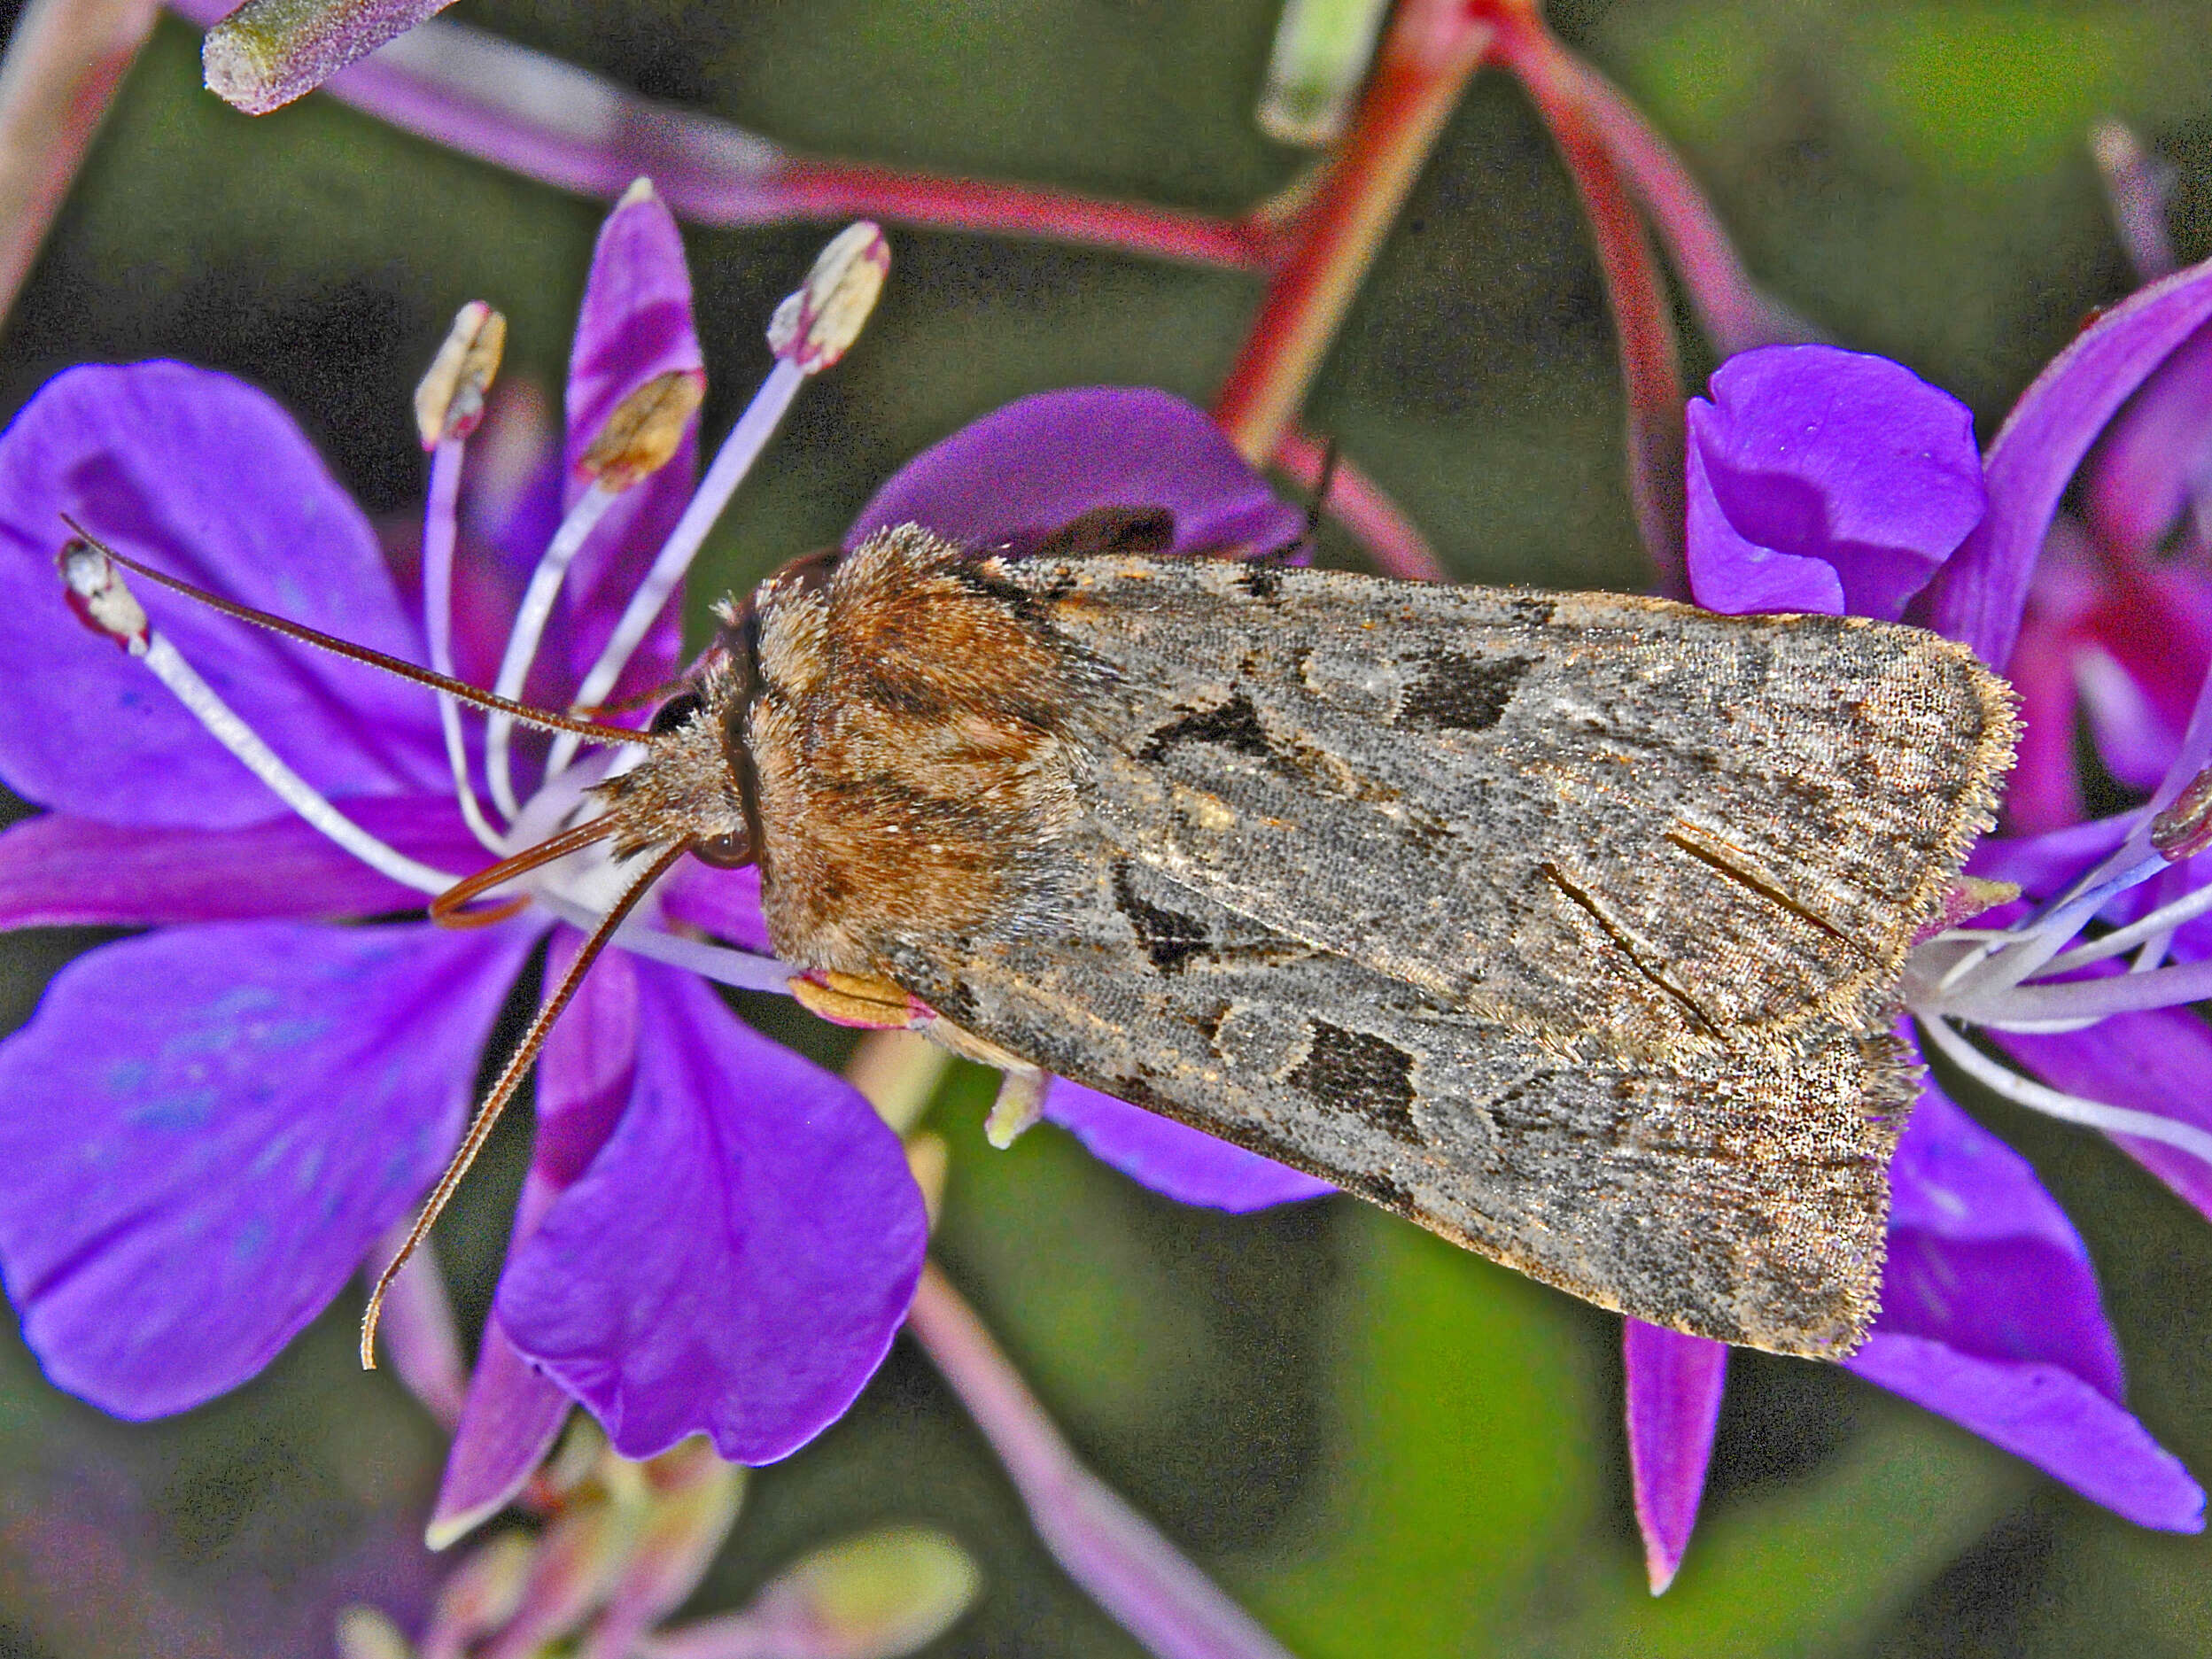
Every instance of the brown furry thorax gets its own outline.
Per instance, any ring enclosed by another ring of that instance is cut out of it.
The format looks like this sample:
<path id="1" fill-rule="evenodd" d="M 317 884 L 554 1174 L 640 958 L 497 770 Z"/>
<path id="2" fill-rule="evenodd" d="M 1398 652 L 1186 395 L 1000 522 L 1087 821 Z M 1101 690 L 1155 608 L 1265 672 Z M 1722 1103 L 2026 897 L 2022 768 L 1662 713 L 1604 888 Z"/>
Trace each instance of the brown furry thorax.
<path id="1" fill-rule="evenodd" d="M 1033 599 L 1002 580 L 1002 564 L 910 524 L 879 531 L 848 554 L 810 554 L 766 578 L 743 602 L 724 606 L 717 643 L 666 715 L 681 714 L 645 763 L 602 788 L 611 809 L 628 817 L 624 848 L 687 839 L 740 850 L 761 869 L 763 910 L 777 955 L 801 970 L 889 974 L 920 941 L 969 940 L 1023 931 L 1052 911 L 1052 843 L 1075 818 L 1080 751 L 1070 737 L 1100 674 L 1044 625 Z"/>

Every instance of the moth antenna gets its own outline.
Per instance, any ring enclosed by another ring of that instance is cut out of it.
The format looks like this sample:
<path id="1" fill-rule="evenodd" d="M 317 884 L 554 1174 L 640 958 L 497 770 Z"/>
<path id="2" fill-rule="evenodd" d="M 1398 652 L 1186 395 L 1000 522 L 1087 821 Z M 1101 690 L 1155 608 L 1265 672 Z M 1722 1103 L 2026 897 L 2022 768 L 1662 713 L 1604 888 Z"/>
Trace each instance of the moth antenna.
<path id="1" fill-rule="evenodd" d="M 347 641 L 215 594 L 128 556 L 96 537 L 69 515 L 62 514 L 63 522 L 76 534 L 123 568 L 228 616 L 446 694 L 482 710 L 501 712 L 524 724 L 608 743 L 653 744 L 662 740 L 648 732 L 607 725 L 517 702 L 375 649 Z"/>
<path id="2" fill-rule="evenodd" d="M 455 914 L 474 897 L 517 876 L 617 834 L 626 821 L 618 814 L 609 813 L 553 835 L 459 881 L 432 900 L 427 910 L 431 920 L 450 929 L 482 926 L 512 915 L 528 903 L 526 896 L 478 911 Z"/>
<path id="3" fill-rule="evenodd" d="M 392 1283 L 434 1225 L 485 1143 L 501 1114 L 544 1044 L 555 1020 L 572 998 L 592 964 L 650 887 L 692 847 L 687 838 L 667 846 L 624 892 L 597 924 L 541 1008 L 476 1112 L 457 1151 L 422 1207 L 398 1252 L 380 1274 L 370 1292 L 361 1327 L 360 1354 L 363 1369 L 375 1369 L 373 1345 L 382 1306 Z"/>
<path id="4" fill-rule="evenodd" d="M 1310 545 L 1319 530 L 1332 487 L 1340 456 L 1339 441 L 1333 434 L 1324 440 L 1322 460 L 1314 492 L 1309 500 L 1300 537 L 1291 551 L 1295 554 Z"/>

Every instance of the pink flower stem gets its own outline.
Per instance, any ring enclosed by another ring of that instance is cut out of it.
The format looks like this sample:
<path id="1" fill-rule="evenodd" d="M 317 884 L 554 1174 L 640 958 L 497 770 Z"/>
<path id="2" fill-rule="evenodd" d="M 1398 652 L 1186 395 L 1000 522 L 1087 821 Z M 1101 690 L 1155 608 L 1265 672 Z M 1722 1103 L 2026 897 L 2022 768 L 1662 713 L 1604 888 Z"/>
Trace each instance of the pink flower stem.
<path id="1" fill-rule="evenodd" d="M 1215 400 L 1215 418 L 1249 461 L 1264 464 L 1290 430 L 1349 306 L 1465 85 L 1486 53 L 1494 30 L 1456 0 L 1409 0 L 1399 9 L 1379 49 L 1375 69 L 1338 157 L 1291 228 L 1292 244 L 1253 321 L 1245 345 Z"/>
<path id="2" fill-rule="evenodd" d="M 1722 357 L 1764 345 L 1818 340 L 1820 331 L 1763 290 L 1749 275 L 1718 215 L 1683 162 L 1631 102 L 1590 65 L 1561 51 L 1554 71 L 1579 103 L 1593 134 L 1649 218 L 1679 276 L 1700 326 Z"/>
<path id="3" fill-rule="evenodd" d="M 330 78 L 323 89 L 338 100 L 426 139 L 564 190 L 613 200 L 638 176 L 649 176 L 672 212 L 698 224 L 741 225 L 865 216 L 927 228 L 1040 236 L 1196 264 L 1246 268 L 1265 267 L 1277 239 L 1263 220 L 1228 220 L 1046 190 L 796 156 L 759 136 L 718 118 L 651 99 L 570 64 L 466 26 L 433 19 Z M 221 15 L 224 0 L 172 0 L 172 9 L 205 26 Z"/>
<path id="4" fill-rule="evenodd" d="M 149 35 L 159 10 L 153 0 L 30 0 L 19 17 L 0 64 L 0 318 L 10 310 L 116 90 Z"/>
<path id="5" fill-rule="evenodd" d="M 935 1264 L 925 1263 L 907 1325 L 969 1412 L 1013 1480 L 1039 1536 L 1068 1574 L 1111 1616 L 1160 1659 L 1290 1659 L 1285 1649 L 1124 1501 L 1083 1466 L 976 1315 Z"/>
<path id="6" fill-rule="evenodd" d="M 784 198 L 789 215 L 830 219 L 862 215 L 936 229 L 1034 237 L 1090 244 L 1202 266 L 1264 268 L 1274 256 L 1277 236 L 1257 219 L 1230 220 L 1037 188 L 903 171 L 859 164 L 790 157 L 776 171 L 772 187 Z"/>

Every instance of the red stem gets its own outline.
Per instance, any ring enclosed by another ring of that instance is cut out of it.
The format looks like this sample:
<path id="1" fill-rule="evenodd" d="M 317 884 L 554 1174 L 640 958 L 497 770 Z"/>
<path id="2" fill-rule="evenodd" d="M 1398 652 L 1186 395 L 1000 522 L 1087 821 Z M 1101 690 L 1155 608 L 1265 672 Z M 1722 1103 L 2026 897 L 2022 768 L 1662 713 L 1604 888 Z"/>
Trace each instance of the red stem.
<path id="1" fill-rule="evenodd" d="M 1497 58 L 1526 88 L 1576 184 L 1593 234 L 1618 337 L 1626 392 L 1629 485 L 1639 526 L 1664 593 L 1687 598 L 1682 499 L 1684 396 L 1670 299 L 1650 244 L 1586 97 L 1585 80 L 1574 61 L 1533 16 L 1502 6 L 1497 12 Z"/>
<path id="2" fill-rule="evenodd" d="M 1254 317 L 1244 349 L 1216 399 L 1215 418 L 1246 457 L 1257 465 L 1270 457 L 1291 426 L 1355 292 L 1469 78 L 1484 58 L 1493 29 L 1455 0 L 1406 0 L 1380 46 L 1377 66 L 1338 158 L 1294 225 L 1295 243 Z"/>
<path id="3" fill-rule="evenodd" d="M 1261 268 L 1269 262 L 1277 235 L 1255 220 L 1229 220 L 1042 189 L 791 156 L 773 174 L 772 187 L 794 215 L 829 219 L 861 214 L 936 229 L 1088 244 L 1198 265 Z"/>

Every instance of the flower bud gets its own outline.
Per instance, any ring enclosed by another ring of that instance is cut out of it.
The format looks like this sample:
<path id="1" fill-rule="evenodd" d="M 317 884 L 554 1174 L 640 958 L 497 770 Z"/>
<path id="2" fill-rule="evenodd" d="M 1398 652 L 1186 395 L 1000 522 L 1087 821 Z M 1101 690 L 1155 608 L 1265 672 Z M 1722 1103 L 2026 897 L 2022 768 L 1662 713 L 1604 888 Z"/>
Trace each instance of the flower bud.
<path id="1" fill-rule="evenodd" d="M 462 438 L 471 434 L 483 418 L 485 396 L 501 364 L 506 330 L 505 316 L 483 301 L 471 301 L 458 312 L 431 366 L 415 390 L 414 406 L 421 441 L 426 450 L 446 438 Z"/>
<path id="2" fill-rule="evenodd" d="M 780 304 L 767 331 L 767 341 L 775 353 L 810 376 L 833 365 L 849 350 L 869 316 L 889 272 L 889 245 L 879 226 L 863 220 L 850 226 L 822 250 L 803 286 Z"/>
<path id="3" fill-rule="evenodd" d="M 352 1605 L 339 1611 L 335 1632 L 335 1646 L 340 1659 L 415 1659 L 415 1651 L 398 1627 L 384 1613 L 368 1606 Z"/>

